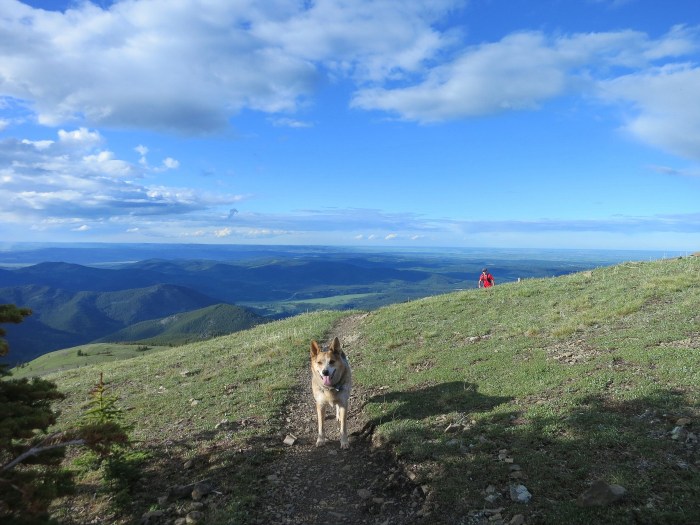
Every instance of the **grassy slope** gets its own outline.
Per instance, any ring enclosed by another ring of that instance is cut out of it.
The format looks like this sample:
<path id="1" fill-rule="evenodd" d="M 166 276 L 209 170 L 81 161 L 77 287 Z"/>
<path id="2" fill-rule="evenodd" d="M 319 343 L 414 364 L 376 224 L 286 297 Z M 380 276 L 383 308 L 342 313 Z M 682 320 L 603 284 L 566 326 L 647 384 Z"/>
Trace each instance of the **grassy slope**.
<path id="1" fill-rule="evenodd" d="M 680 417 L 691 418 L 690 431 L 699 432 L 700 257 L 677 260 L 627 264 L 550 279 L 527 280 L 486 290 L 470 290 L 382 308 L 366 317 L 351 356 L 357 382 L 374 394 L 363 410 L 377 425 L 374 437 L 393 446 L 400 458 L 416 468 L 421 483 L 427 485 L 436 501 L 451 509 L 447 515 L 465 515 L 472 509 L 503 507 L 504 518 L 522 512 L 530 523 L 689 523 L 700 515 L 700 480 L 697 444 L 674 441 L 669 434 Z M 70 424 L 101 369 L 110 387 L 129 408 L 128 418 L 136 424 L 135 434 L 154 457 L 145 475 L 156 477 L 163 466 L 163 451 L 181 458 L 206 456 L 211 471 L 221 468 L 240 489 L 233 491 L 229 515 L 241 517 L 261 474 L 266 456 L 228 454 L 237 447 L 265 450 L 256 440 L 270 433 L 283 408 L 292 377 L 279 373 L 279 360 L 296 369 L 306 365 L 308 340 L 321 337 L 344 312 L 317 312 L 257 327 L 247 331 L 130 360 L 50 375 L 70 397 L 60 405 L 64 424 Z M 576 498 L 595 478 L 623 485 L 629 492 L 622 505 L 583 510 L 575 505 Z M 518 505 L 505 498 L 486 504 L 483 491 L 490 484 L 505 495 L 510 482 L 522 482 L 534 496 L 529 505 Z M 222 419 L 255 421 L 238 432 L 212 433 L 213 426 Z M 523 479 L 513 480 L 505 456 L 521 467 Z M 450 423 L 464 424 L 458 433 L 444 433 Z"/>
<path id="2" fill-rule="evenodd" d="M 379 424 L 380 437 L 395 444 L 400 454 L 422 465 L 422 481 L 435 487 L 437 498 L 459 512 L 484 505 L 483 490 L 490 484 L 503 491 L 509 484 L 509 463 L 498 460 L 501 449 L 523 469 L 523 482 L 534 496 L 530 505 L 519 510 L 548 523 L 624 523 L 637 518 L 646 523 L 689 523 L 690 516 L 700 517 L 698 449 L 671 440 L 669 434 L 679 417 L 688 416 L 699 431 L 700 257 L 679 260 L 628 264 L 546 280 L 530 280 L 489 290 L 454 294 L 385 308 L 367 318 L 365 348 L 357 367 L 357 380 L 370 387 L 388 386 L 386 395 L 376 395 L 365 409 Z M 625 505 L 595 510 L 576 508 L 574 499 L 598 477 L 625 486 L 630 493 Z M 466 430 L 456 435 L 443 432 L 451 422 L 466 422 Z M 516 506 L 505 499 L 491 506 Z M 490 336 L 471 343 L 469 337 Z"/>
<path id="3" fill-rule="evenodd" d="M 38 376 L 42 376 L 60 371 L 95 365 L 103 366 L 103 363 L 140 357 L 147 353 L 151 354 L 166 349 L 170 349 L 170 346 L 155 346 L 139 344 L 95 343 L 55 351 L 43 355 L 22 366 L 12 369 L 13 378 L 20 378 Z"/>

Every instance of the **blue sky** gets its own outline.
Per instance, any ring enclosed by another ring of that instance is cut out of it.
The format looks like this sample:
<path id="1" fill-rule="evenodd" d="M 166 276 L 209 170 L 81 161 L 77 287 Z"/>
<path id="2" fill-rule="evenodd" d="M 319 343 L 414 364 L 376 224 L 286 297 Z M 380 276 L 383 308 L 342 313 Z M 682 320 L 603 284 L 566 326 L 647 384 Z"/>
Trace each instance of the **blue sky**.
<path id="1" fill-rule="evenodd" d="M 80 2 L 4 0 L 0 6 L 0 237 L 1 241 L 298 244 L 416 247 L 604 248 L 700 251 L 700 10 L 695 0 L 419 0 L 405 1 L 161 0 Z"/>

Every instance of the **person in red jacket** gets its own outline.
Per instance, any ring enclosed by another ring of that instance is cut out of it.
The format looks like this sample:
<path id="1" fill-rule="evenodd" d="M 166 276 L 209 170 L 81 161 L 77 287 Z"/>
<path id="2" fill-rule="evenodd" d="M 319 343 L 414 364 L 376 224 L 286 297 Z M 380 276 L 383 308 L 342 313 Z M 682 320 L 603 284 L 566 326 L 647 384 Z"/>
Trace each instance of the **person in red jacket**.
<path id="1" fill-rule="evenodd" d="M 492 274 L 490 274 L 487 268 L 484 268 L 480 276 L 478 284 L 478 288 L 487 288 L 495 285 L 495 280 Z"/>

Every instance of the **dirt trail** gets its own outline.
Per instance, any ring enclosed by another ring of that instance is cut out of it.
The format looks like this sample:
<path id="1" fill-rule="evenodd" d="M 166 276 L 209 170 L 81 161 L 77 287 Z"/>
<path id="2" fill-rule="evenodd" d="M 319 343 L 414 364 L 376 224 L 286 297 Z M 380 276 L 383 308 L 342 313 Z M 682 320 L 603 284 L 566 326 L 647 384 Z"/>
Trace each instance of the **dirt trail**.
<path id="1" fill-rule="evenodd" d="M 362 406 L 370 395 L 355 380 L 350 401 L 349 420 L 350 450 L 340 450 L 338 428 L 330 409 L 326 410 L 328 443 L 322 447 L 316 447 L 316 418 L 309 380 L 310 370 L 305 366 L 298 374 L 297 384 L 287 408 L 287 416 L 281 435 L 294 435 L 297 439 L 272 466 L 267 492 L 260 500 L 265 502 L 255 522 L 262 523 L 318 525 L 333 524 L 361 524 L 404 525 L 421 523 L 428 518 L 424 514 L 424 499 L 421 488 L 409 480 L 404 470 L 385 449 L 373 446 L 362 415 Z M 346 317 L 336 324 L 327 339 L 338 336 L 352 365 L 353 350 L 359 339 L 357 328 L 363 314 Z"/>

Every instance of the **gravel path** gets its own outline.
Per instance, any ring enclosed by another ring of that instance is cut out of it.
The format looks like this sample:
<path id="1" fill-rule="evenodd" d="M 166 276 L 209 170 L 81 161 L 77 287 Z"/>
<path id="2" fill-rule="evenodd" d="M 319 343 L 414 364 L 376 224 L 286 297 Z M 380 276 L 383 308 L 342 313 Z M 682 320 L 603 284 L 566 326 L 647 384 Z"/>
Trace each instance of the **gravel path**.
<path id="1" fill-rule="evenodd" d="M 421 488 L 411 481 L 404 468 L 396 462 L 388 451 L 381 447 L 373 447 L 371 431 L 362 415 L 362 405 L 371 396 L 355 380 L 350 401 L 349 420 L 350 450 L 340 450 L 338 428 L 331 410 L 327 410 L 327 427 L 328 443 L 321 447 L 315 447 L 316 433 L 315 409 L 310 384 L 310 370 L 306 367 L 299 371 L 297 385 L 287 408 L 287 418 L 281 436 L 293 435 L 296 440 L 275 463 L 268 478 L 267 492 L 261 500 L 265 501 L 255 522 L 262 523 L 318 525 L 329 524 L 364 524 L 403 525 L 433 522 L 424 509 L 425 499 Z M 359 338 L 357 327 L 364 314 L 344 317 L 327 336 L 329 340 L 334 336 L 338 336 L 351 363 L 354 348 Z"/>

